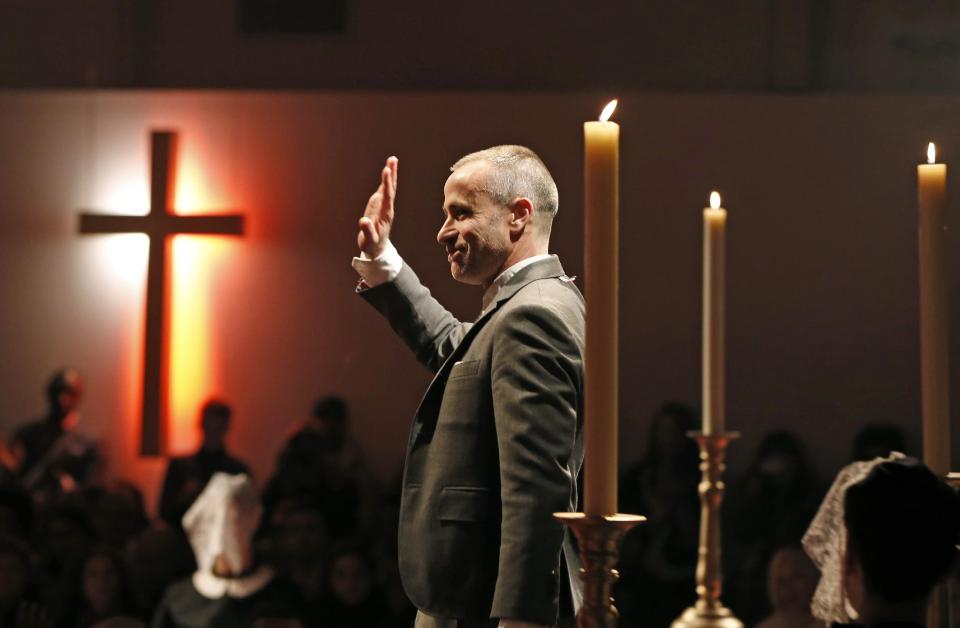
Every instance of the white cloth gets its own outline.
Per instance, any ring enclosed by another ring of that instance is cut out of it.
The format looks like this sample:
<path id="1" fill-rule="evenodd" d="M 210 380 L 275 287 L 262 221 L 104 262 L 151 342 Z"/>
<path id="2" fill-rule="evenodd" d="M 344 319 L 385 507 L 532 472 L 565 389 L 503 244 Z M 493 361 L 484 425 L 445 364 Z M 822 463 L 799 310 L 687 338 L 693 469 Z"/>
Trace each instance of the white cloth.
<path id="1" fill-rule="evenodd" d="M 846 551 L 846 531 L 844 521 L 844 501 L 846 492 L 849 487 L 861 481 L 879 464 L 903 458 L 903 454 L 894 451 L 889 457 L 848 464 L 839 472 L 802 540 L 804 550 L 822 573 L 811 604 L 811 613 L 815 617 L 826 622 L 852 623 L 858 618 L 845 593 L 843 581 L 843 562 Z"/>
<path id="2" fill-rule="evenodd" d="M 273 577 L 273 571 L 264 567 L 244 576 L 223 579 L 213 574 L 214 564 L 218 556 L 223 555 L 233 571 L 240 572 L 246 567 L 246 562 L 252 554 L 252 540 L 262 513 L 262 508 L 251 479 L 245 474 L 232 475 L 219 472 L 214 474 L 182 519 L 183 526 L 192 547 L 198 567 L 192 578 L 193 584 L 201 595 L 213 599 L 228 595 L 232 597 L 246 597 L 258 591 L 268 584 Z"/>
<path id="3" fill-rule="evenodd" d="M 231 578 L 222 578 L 208 572 L 197 571 L 192 576 L 192 583 L 199 594 L 208 599 L 218 599 L 226 596 L 236 599 L 246 598 L 260 591 L 273 580 L 275 573 L 272 569 L 266 566 L 261 566 L 253 572 L 247 575 Z"/>
<path id="4" fill-rule="evenodd" d="M 393 281 L 402 269 L 404 262 L 392 242 L 388 240 L 383 253 L 375 258 L 371 259 L 363 252 L 352 260 L 352 265 L 367 285 L 372 287 Z"/>

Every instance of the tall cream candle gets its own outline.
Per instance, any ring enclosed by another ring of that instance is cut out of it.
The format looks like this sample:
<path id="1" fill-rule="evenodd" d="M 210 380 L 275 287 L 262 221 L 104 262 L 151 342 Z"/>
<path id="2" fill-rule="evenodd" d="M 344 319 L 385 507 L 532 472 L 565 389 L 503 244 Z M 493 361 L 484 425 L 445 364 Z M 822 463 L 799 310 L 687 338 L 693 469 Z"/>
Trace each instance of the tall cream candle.
<path id="1" fill-rule="evenodd" d="M 618 102 L 614 100 L 606 106 L 599 120 L 584 123 L 585 240 L 584 245 L 586 296 L 585 397 L 584 511 L 589 517 L 617 513 L 618 414 L 618 378 L 619 202 L 619 125 L 608 120 Z"/>
<path id="2" fill-rule="evenodd" d="M 721 205 L 720 194 L 712 192 L 710 198 L 710 207 L 704 208 L 703 279 L 702 361 L 703 433 L 707 435 L 723 433 L 725 429 L 725 235 L 727 212 Z"/>
<path id="3" fill-rule="evenodd" d="M 924 462 L 937 474 L 944 476 L 950 471 L 950 445 L 948 355 L 948 311 L 946 193 L 947 168 L 945 164 L 937 164 L 934 143 L 928 145 L 928 163 L 918 165 L 918 222 L 922 405 Z"/>

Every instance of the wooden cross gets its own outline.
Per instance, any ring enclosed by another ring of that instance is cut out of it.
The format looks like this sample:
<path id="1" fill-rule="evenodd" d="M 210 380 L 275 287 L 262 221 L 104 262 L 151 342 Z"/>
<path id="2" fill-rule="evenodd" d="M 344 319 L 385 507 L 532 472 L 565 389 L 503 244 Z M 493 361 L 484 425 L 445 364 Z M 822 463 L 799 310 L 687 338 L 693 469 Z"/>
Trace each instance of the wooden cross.
<path id="1" fill-rule="evenodd" d="M 242 235 L 244 231 L 244 215 L 196 215 L 182 216 L 172 213 L 171 203 L 174 189 L 177 136 L 173 131 L 152 131 L 151 136 L 151 180 L 149 213 L 139 216 L 84 213 L 80 214 L 79 231 L 86 234 L 145 233 L 149 239 L 149 252 L 143 373 L 141 455 L 163 455 L 165 451 L 169 378 L 168 371 L 168 344 L 167 323 L 169 302 L 168 281 L 168 236 L 176 234 L 205 234 Z"/>

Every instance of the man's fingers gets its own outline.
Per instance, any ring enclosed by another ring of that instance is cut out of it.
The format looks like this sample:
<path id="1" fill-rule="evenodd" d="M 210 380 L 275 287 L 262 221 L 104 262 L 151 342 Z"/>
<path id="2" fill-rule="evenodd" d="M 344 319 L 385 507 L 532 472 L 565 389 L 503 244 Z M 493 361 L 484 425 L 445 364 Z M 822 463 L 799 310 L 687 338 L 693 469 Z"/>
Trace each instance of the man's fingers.
<path id="1" fill-rule="evenodd" d="M 381 188 L 383 192 L 381 207 L 384 210 L 392 207 L 394 195 L 394 187 L 392 179 L 392 173 L 389 166 L 385 166 L 381 173 L 382 177 Z"/>
<path id="2" fill-rule="evenodd" d="M 379 243 L 379 236 L 372 220 L 367 217 L 362 217 L 359 222 L 360 229 L 368 242 L 375 245 Z"/>
<path id="3" fill-rule="evenodd" d="M 394 156 L 390 156 L 387 161 L 387 166 L 391 172 L 391 176 L 393 195 L 395 198 L 398 185 L 398 158 Z"/>

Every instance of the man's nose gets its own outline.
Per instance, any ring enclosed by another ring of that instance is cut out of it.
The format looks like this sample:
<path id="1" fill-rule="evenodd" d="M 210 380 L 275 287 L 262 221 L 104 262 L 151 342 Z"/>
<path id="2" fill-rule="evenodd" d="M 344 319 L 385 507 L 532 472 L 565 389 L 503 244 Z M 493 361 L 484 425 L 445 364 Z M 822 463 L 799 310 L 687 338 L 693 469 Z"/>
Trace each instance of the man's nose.
<path id="1" fill-rule="evenodd" d="M 452 239 L 455 239 L 457 235 L 455 229 L 453 229 L 453 221 L 449 218 L 445 220 L 437 234 L 437 242 L 441 245 L 445 245 L 445 243 Z"/>

